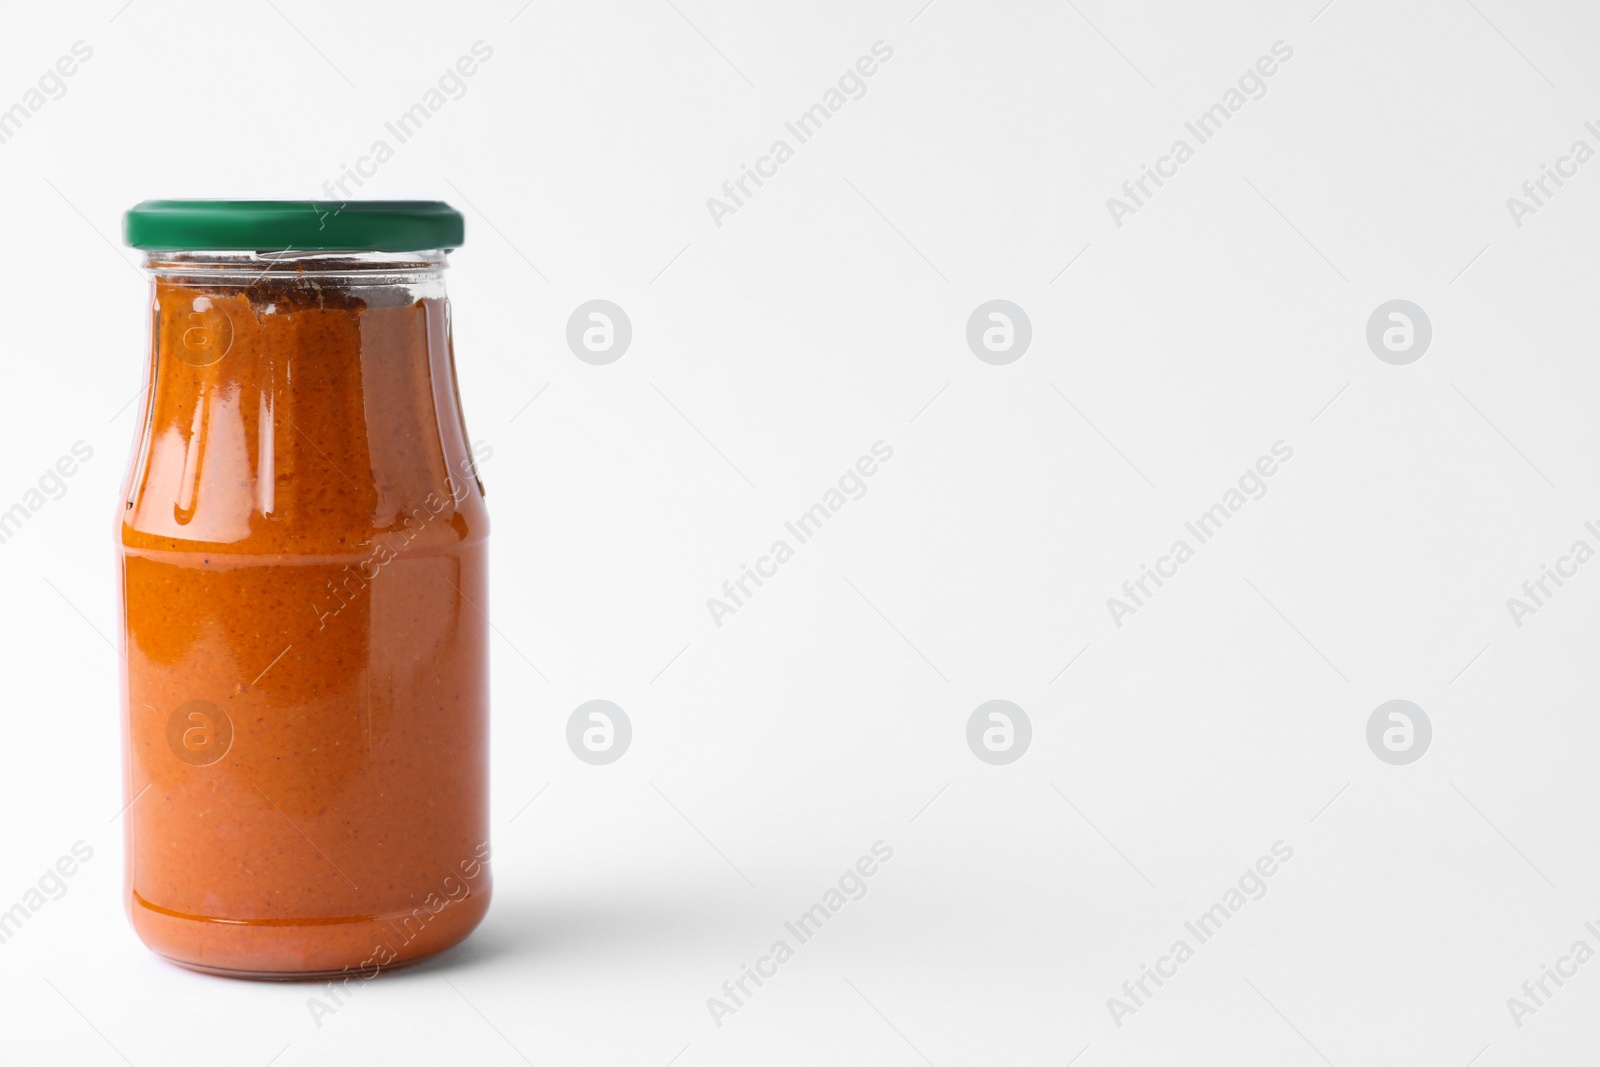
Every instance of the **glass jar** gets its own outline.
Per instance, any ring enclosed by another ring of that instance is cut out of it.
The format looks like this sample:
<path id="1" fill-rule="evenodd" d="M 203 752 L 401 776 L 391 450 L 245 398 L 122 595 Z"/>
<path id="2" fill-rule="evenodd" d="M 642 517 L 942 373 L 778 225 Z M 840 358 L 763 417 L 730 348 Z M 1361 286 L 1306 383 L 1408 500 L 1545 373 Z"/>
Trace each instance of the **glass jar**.
<path id="1" fill-rule="evenodd" d="M 462 217 L 442 203 L 167 201 L 142 203 L 126 217 L 128 243 L 144 250 L 152 281 L 151 353 L 137 436 L 118 519 L 124 670 L 126 903 L 135 931 L 152 950 L 187 967 L 237 977 L 294 978 L 360 973 L 363 977 L 431 955 L 463 940 L 485 915 L 490 895 L 488 830 L 487 515 L 460 408 L 444 282 L 445 250 L 461 244 Z"/>

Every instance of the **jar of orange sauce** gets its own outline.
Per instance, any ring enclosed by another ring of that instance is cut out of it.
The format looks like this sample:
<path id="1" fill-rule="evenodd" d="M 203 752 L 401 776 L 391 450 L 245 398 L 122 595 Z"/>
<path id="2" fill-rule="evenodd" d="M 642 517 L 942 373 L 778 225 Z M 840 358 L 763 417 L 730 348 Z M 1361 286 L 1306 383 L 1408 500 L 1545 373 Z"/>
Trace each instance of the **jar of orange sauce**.
<path id="1" fill-rule="evenodd" d="M 152 285 L 149 373 L 118 521 L 124 669 L 126 905 L 139 938 L 170 961 L 212 973 L 257 979 L 376 974 L 456 945 L 483 919 L 490 897 L 488 829 L 487 515 L 459 404 L 443 267 L 464 233 L 460 213 L 439 202 L 149 201 L 127 213 L 126 241 L 145 252 Z"/>

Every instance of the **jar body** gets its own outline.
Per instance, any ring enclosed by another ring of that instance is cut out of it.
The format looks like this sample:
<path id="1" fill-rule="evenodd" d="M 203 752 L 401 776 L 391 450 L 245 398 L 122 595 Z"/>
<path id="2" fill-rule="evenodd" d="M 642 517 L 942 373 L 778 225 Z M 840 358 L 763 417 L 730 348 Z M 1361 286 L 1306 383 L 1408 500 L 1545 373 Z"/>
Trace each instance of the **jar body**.
<path id="1" fill-rule="evenodd" d="M 119 523 L 124 667 L 126 902 L 134 929 L 151 949 L 186 966 L 245 977 L 305 977 L 358 971 L 365 975 L 431 955 L 467 937 L 488 906 L 487 518 L 456 391 L 441 255 L 263 257 L 213 254 L 154 260 L 150 375 Z"/>

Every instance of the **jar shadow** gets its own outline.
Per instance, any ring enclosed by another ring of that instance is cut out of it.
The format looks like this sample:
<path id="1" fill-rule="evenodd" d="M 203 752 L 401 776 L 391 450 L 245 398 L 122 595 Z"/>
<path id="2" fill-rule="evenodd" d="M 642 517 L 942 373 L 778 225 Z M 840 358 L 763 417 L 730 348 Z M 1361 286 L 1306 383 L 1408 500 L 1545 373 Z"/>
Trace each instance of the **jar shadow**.
<path id="1" fill-rule="evenodd" d="M 545 965 L 580 958 L 588 964 L 614 953 L 620 957 L 701 947 L 727 933 L 731 922 L 737 922 L 723 894 L 707 891 L 703 885 L 685 885 L 675 894 L 668 887 L 648 897 L 599 894 L 550 900 L 502 899 L 499 891 L 483 923 L 466 941 L 445 952 L 405 968 L 404 973 L 419 975 L 444 974 L 511 962 Z"/>

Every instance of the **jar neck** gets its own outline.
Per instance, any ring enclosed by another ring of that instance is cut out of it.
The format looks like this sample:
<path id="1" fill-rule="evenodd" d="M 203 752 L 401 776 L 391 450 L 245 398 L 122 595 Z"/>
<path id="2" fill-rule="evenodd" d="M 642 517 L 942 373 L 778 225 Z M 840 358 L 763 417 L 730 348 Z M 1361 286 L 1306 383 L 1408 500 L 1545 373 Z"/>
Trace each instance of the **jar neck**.
<path id="1" fill-rule="evenodd" d="M 145 254 L 144 266 L 158 281 L 187 286 L 246 286 L 261 283 L 302 282 L 331 288 L 442 285 L 442 274 L 447 264 L 445 250 L 393 252 L 305 251 L 205 251 L 152 251 Z"/>

